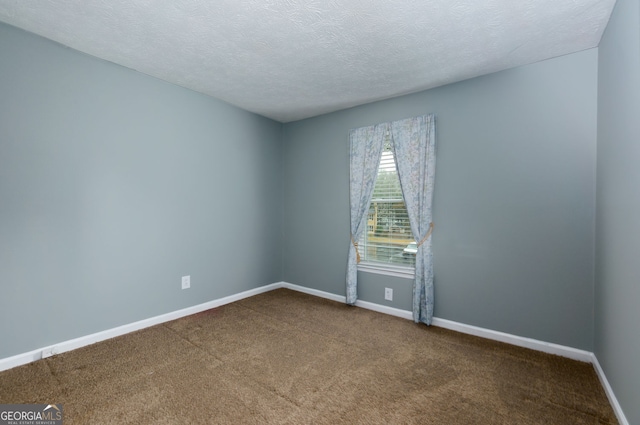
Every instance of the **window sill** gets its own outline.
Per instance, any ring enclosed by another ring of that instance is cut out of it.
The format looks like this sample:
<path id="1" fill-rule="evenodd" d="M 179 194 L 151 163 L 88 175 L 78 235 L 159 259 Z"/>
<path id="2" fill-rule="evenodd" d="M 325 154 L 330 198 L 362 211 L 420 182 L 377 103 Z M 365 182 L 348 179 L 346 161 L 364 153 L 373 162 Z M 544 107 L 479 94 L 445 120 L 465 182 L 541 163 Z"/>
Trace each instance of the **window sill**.
<path id="1" fill-rule="evenodd" d="M 357 265 L 357 270 L 360 272 L 365 272 L 409 279 L 415 279 L 415 269 L 412 267 L 402 267 L 394 266 L 386 264 L 374 263 L 361 263 Z"/>

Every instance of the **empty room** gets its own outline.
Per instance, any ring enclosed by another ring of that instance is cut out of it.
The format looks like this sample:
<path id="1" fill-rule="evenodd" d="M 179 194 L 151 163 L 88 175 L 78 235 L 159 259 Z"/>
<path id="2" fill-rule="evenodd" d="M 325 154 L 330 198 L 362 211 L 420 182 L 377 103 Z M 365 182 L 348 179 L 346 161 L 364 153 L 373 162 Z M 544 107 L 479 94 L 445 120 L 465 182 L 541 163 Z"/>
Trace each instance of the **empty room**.
<path id="1" fill-rule="evenodd" d="M 0 1 L 0 425 L 41 418 L 53 423 L 488 424 L 640 424 L 640 219 L 640 0 L 626 0 L 334 1 L 118 0 Z"/>

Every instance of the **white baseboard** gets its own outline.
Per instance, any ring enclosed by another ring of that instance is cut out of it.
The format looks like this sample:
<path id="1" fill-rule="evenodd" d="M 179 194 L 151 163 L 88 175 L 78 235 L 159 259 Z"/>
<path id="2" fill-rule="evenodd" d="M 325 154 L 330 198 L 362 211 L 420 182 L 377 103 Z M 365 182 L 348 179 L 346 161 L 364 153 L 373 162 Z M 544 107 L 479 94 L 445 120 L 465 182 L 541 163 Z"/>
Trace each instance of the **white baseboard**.
<path id="1" fill-rule="evenodd" d="M 590 353 L 592 354 L 591 364 L 592 363 L 608 398 L 620 425 L 629 425 L 629 423 L 625 416 L 621 407 L 614 393 L 598 360 L 594 353 Z"/>
<path id="2" fill-rule="evenodd" d="M 357 300 L 355 306 L 379 312 L 390 315 L 412 320 L 412 312 L 391 307 L 382 305 L 360 300 Z M 344 303 L 346 302 L 346 297 L 319 290 L 309 288 L 285 282 L 281 282 L 281 287 L 331 300 Z"/>
<path id="3" fill-rule="evenodd" d="M 92 344 L 152 326 L 204 311 L 210 309 L 282 287 L 282 283 L 274 283 L 215 300 L 139 321 L 103 331 L 62 342 L 56 344 L 6 358 L 0 360 L 0 371 L 6 370 L 54 355 L 69 351 Z"/>
<path id="4" fill-rule="evenodd" d="M 327 292 L 314 289 L 285 282 L 280 282 L 280 287 L 293 290 L 299 292 L 305 293 L 311 295 L 339 302 L 346 302 L 346 297 Z"/>
<path id="5" fill-rule="evenodd" d="M 107 330 L 63 342 L 0 360 L 0 371 L 6 370 L 51 356 L 92 344 L 162 323 L 197 313 L 256 295 L 280 288 L 284 288 L 339 302 L 346 302 L 346 297 L 285 282 L 278 282 L 267 285 L 194 306 L 139 321 Z M 569 347 L 464 324 L 434 317 L 432 322 L 433 326 L 440 327 L 463 333 L 477 336 L 543 352 L 557 355 L 585 362 L 592 363 L 603 386 L 614 411 L 621 425 L 629 425 L 623 412 L 594 353 Z M 413 320 L 412 312 L 370 302 L 358 300 L 355 306 L 402 318 L 409 320 Z"/>
<path id="6" fill-rule="evenodd" d="M 506 343 L 513 345 L 560 356 L 584 362 L 591 362 L 592 357 L 592 353 L 587 351 L 570 347 L 515 335 L 469 325 L 434 317 L 432 325 L 452 330 L 459 332 Z"/>

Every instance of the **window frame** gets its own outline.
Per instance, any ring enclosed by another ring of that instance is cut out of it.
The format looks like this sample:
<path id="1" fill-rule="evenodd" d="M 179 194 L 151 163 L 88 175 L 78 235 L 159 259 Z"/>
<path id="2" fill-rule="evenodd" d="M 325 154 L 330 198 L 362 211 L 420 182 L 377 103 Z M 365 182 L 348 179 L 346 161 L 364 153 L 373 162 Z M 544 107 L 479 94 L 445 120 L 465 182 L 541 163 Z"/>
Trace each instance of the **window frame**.
<path id="1" fill-rule="evenodd" d="M 410 279 L 415 279 L 415 267 L 399 266 L 395 266 L 390 264 L 378 262 L 361 261 L 357 266 L 358 272 L 362 272 Z"/>
<path id="2" fill-rule="evenodd" d="M 390 263 L 366 260 L 363 260 L 357 264 L 357 270 L 360 272 L 364 272 L 403 278 L 412 279 L 415 277 L 415 265 L 399 265 Z M 390 141 L 387 137 L 385 141 L 385 146 L 383 149 L 383 155 L 385 150 L 391 150 Z M 362 237 L 366 240 L 369 230 L 367 225 Z M 377 200 L 372 199 L 368 208 Z M 412 235 L 410 237 L 411 241 L 415 242 Z M 395 165 L 395 155 L 392 156 Z M 404 205 L 403 195 L 401 201 Z M 362 249 L 360 244 L 358 249 Z M 392 202 L 390 199 L 386 202 Z M 380 173 L 380 169 L 379 167 L 378 173 Z M 376 185 L 379 183 L 376 180 Z M 381 162 L 383 161 L 381 157 Z M 376 201 L 380 202 L 381 200 Z"/>

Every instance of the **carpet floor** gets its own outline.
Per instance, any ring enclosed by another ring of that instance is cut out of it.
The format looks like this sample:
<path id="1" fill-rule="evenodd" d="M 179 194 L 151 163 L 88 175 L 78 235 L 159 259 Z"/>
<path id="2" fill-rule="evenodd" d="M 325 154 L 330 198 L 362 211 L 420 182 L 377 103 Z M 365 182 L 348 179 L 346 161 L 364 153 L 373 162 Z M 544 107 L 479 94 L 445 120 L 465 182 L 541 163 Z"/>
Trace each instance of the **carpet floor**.
<path id="1" fill-rule="evenodd" d="M 616 418 L 592 365 L 434 327 L 414 324 L 410 321 L 284 289 L 280 289 L 55 356 L 0 373 L 0 403 L 63 403 L 64 424 L 509 424 L 617 424 Z"/>

